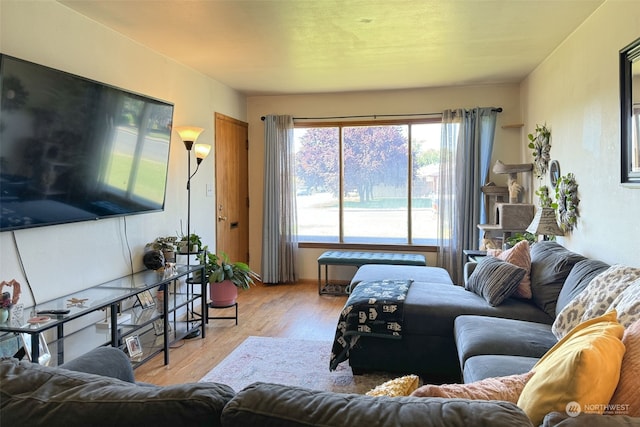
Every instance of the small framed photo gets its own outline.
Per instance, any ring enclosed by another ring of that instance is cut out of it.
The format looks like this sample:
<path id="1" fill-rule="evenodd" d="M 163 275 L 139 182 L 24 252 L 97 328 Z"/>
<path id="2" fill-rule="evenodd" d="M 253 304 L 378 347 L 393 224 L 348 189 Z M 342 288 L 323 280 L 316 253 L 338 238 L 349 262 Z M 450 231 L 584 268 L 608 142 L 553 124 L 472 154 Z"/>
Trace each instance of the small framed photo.
<path id="1" fill-rule="evenodd" d="M 129 336 L 125 338 L 125 342 L 127 347 L 130 358 L 134 358 L 142 355 L 143 351 L 139 338 L 136 334 L 135 336 Z"/>
<path id="2" fill-rule="evenodd" d="M 42 333 L 39 334 L 39 352 L 38 363 L 42 365 L 49 365 L 51 359 L 51 355 L 45 339 Z M 25 352 L 25 354 L 29 361 L 32 361 L 31 342 L 31 334 L 27 333 L 22 333 L 21 335 Z"/>
<path id="3" fill-rule="evenodd" d="M 149 290 L 147 290 L 137 294 L 137 297 L 140 304 L 143 309 L 152 308 L 150 307 L 155 307 L 155 302 L 151 293 Z"/>

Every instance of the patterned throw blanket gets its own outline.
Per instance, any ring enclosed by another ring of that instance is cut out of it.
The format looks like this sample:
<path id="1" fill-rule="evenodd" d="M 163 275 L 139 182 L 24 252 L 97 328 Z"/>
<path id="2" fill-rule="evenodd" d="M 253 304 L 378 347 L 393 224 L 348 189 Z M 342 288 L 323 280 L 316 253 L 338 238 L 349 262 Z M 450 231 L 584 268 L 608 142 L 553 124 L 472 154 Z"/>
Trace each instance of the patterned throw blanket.
<path id="1" fill-rule="evenodd" d="M 341 314 L 338 323 L 330 360 L 330 370 L 335 370 L 338 364 L 348 359 L 350 350 L 361 336 L 365 336 L 400 339 L 403 325 L 403 305 L 412 280 L 384 280 L 382 281 L 362 282 L 356 286 L 349 297 Z"/>

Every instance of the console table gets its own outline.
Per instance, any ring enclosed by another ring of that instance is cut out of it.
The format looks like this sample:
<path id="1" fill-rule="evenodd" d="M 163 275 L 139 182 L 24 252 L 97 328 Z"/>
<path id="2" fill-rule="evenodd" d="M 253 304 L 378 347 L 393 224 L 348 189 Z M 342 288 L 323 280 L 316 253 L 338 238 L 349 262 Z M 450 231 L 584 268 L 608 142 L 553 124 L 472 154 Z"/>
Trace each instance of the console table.
<path id="1" fill-rule="evenodd" d="M 169 345 L 200 329 L 201 337 L 205 338 L 206 287 L 201 287 L 200 292 L 196 292 L 193 284 L 186 280 L 180 291 L 170 292 L 171 285 L 177 289 L 181 279 L 187 279 L 195 273 L 204 269 L 201 265 L 178 265 L 174 273 L 164 273 L 148 270 L 114 280 L 24 309 L 22 318 L 10 318 L 6 323 L 0 323 L 0 340 L 13 337 L 22 338 L 30 350 L 31 362 L 38 363 L 42 350 L 50 349 L 51 363 L 56 366 L 65 362 L 65 353 L 71 353 L 69 360 L 93 348 L 106 345 L 126 349 L 125 341 L 127 337 L 137 335 L 143 351 L 141 355 L 131 360 L 134 368 L 164 351 L 164 364 L 169 364 Z M 155 307 L 145 308 L 138 301 L 142 293 L 164 289 L 164 298 L 148 301 Z M 37 312 L 45 310 L 62 310 L 69 309 L 69 314 L 47 315 L 49 319 L 36 323 Z M 90 320 L 100 314 L 103 321 L 106 315 L 101 314 L 100 310 L 108 310 L 110 325 L 98 328 L 99 321 Z M 55 338 L 44 345 L 40 341 L 41 334 L 55 328 Z M 195 313 L 198 303 L 201 312 L 197 318 L 190 318 L 189 313 Z M 119 322 L 118 313 L 125 316 L 127 320 Z M 185 320 L 179 311 L 187 311 Z"/>

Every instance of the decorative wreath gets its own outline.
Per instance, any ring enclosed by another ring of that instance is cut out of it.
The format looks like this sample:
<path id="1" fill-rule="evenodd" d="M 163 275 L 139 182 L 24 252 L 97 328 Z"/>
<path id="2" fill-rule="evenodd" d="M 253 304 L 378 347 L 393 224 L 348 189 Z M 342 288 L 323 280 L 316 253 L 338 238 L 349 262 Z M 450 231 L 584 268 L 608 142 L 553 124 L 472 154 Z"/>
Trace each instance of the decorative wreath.
<path id="1" fill-rule="evenodd" d="M 577 219 L 579 215 L 578 206 L 580 201 L 578 197 L 578 185 L 573 174 L 570 173 L 559 178 L 556 187 L 556 198 L 558 207 L 557 210 L 561 228 L 566 232 L 571 232 L 577 224 Z"/>
<path id="2" fill-rule="evenodd" d="M 550 151 L 551 147 L 550 140 L 550 130 L 544 125 L 536 125 L 535 133 L 528 135 L 529 142 L 528 147 L 533 150 L 534 162 L 534 172 L 537 178 L 541 179 L 547 172 L 550 160 Z"/>

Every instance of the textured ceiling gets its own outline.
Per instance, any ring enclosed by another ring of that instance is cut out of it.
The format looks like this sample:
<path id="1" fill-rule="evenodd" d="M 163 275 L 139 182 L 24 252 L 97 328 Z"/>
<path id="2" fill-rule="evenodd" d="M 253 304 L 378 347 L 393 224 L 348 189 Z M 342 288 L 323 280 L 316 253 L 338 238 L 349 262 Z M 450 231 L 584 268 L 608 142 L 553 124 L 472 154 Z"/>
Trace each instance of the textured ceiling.
<path id="1" fill-rule="evenodd" d="M 59 0 L 62 4 L 152 49 L 247 95 L 261 95 L 378 90 L 515 82 L 521 81 L 591 14 L 602 4 L 603 0 L 273 0 Z"/>

